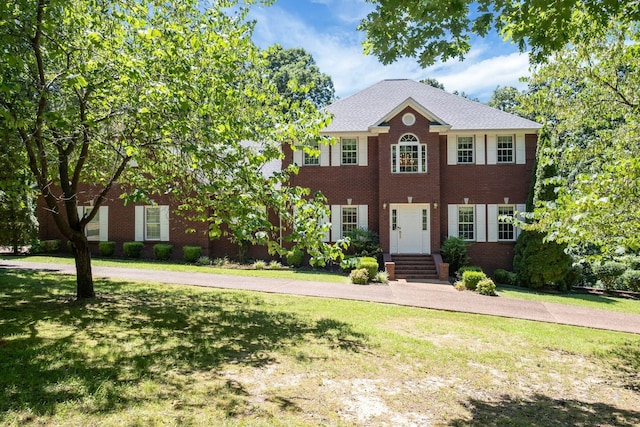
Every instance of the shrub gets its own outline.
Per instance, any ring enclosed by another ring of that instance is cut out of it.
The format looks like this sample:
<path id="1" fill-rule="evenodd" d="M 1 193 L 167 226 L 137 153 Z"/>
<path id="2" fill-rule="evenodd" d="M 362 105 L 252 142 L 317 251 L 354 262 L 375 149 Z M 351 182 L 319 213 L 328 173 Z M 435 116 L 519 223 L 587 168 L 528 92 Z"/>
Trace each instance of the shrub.
<path id="1" fill-rule="evenodd" d="M 451 275 L 453 275 L 463 266 L 468 262 L 468 244 L 463 239 L 456 237 L 447 237 L 443 243 L 440 250 L 443 258 L 443 261 L 449 264 L 449 270 Z"/>
<path id="2" fill-rule="evenodd" d="M 552 241 L 545 242 L 543 233 L 525 230 L 519 236 L 516 244 L 514 256 L 514 270 L 517 276 L 517 283 L 522 286 L 533 288 L 540 288 L 549 285 L 556 285 L 561 284 L 569 273 L 572 267 L 572 257 L 565 253 L 565 246 Z"/>
<path id="3" fill-rule="evenodd" d="M 196 260 L 196 264 L 200 266 L 207 266 L 211 264 L 211 261 L 209 257 L 205 256 L 201 256 Z"/>
<path id="4" fill-rule="evenodd" d="M 477 266 L 464 266 L 460 268 L 459 268 L 456 274 L 456 276 L 460 279 L 461 279 L 464 272 L 469 271 L 477 272 L 481 272 L 483 271 L 481 267 Z"/>
<path id="5" fill-rule="evenodd" d="M 172 252 L 173 246 L 174 245 L 158 243 L 160 244 L 156 244 L 153 246 L 154 256 L 157 261 L 158 260 L 165 261 L 170 259 Z"/>
<path id="6" fill-rule="evenodd" d="M 299 267 L 301 266 L 303 261 L 304 255 L 303 251 L 298 248 L 295 248 L 287 252 L 286 256 L 286 260 L 288 265 L 294 267 Z"/>
<path id="7" fill-rule="evenodd" d="M 355 228 L 344 235 L 350 239 L 350 244 L 348 250 L 347 248 L 348 253 L 358 256 L 364 256 L 376 258 L 384 252 L 379 245 L 379 237 L 374 231 L 363 228 Z"/>
<path id="8" fill-rule="evenodd" d="M 61 240 L 57 239 L 52 239 L 54 240 L 47 240 L 41 241 L 42 249 L 47 253 L 56 253 L 60 250 Z"/>
<path id="9" fill-rule="evenodd" d="M 593 271 L 596 276 L 602 284 L 605 290 L 613 289 L 615 283 L 618 278 L 624 273 L 627 268 L 625 264 L 615 261 L 609 261 L 604 263 L 595 265 L 593 267 Z"/>
<path id="10" fill-rule="evenodd" d="M 110 257 L 114 255 L 115 251 L 116 242 L 110 241 L 102 241 L 98 243 L 99 248 L 99 252 L 101 256 L 106 257 Z"/>
<path id="11" fill-rule="evenodd" d="M 34 254 L 41 254 L 44 250 L 43 244 L 41 240 L 35 239 L 30 245 L 28 253 L 33 255 Z"/>
<path id="12" fill-rule="evenodd" d="M 142 242 L 124 242 L 123 245 L 123 252 L 125 257 L 132 258 L 140 258 L 144 245 Z"/>
<path id="13" fill-rule="evenodd" d="M 494 282 L 490 278 L 486 278 L 481 280 L 477 283 L 476 290 L 477 292 L 483 295 L 492 296 L 496 295 L 496 286 Z"/>
<path id="14" fill-rule="evenodd" d="M 625 264 L 629 269 L 634 270 L 640 270 L 640 256 L 638 255 L 628 255 L 621 257 L 617 260 Z"/>
<path id="15" fill-rule="evenodd" d="M 274 260 L 269 263 L 268 268 L 272 270 L 279 270 L 283 267 L 281 263 L 275 260 Z"/>
<path id="16" fill-rule="evenodd" d="M 221 258 L 215 258 L 213 261 L 213 265 L 218 266 L 223 266 L 229 263 L 229 259 L 227 257 L 223 257 Z"/>
<path id="17" fill-rule="evenodd" d="M 474 271 L 467 271 L 462 274 L 462 282 L 466 289 L 472 290 L 476 290 L 478 283 L 482 280 L 487 278 L 486 274 L 482 272 Z"/>
<path id="18" fill-rule="evenodd" d="M 191 263 L 195 263 L 201 256 L 202 252 L 202 248 L 199 246 L 184 246 L 183 249 L 183 257 L 185 262 Z"/>
<path id="19" fill-rule="evenodd" d="M 340 265 L 341 269 L 345 272 L 349 272 L 356 268 L 357 268 L 358 258 L 358 257 L 351 256 L 347 256 L 341 261 Z"/>
<path id="20" fill-rule="evenodd" d="M 267 267 L 267 263 L 265 261 L 261 260 L 256 260 L 252 265 L 253 268 L 257 270 L 263 270 Z"/>
<path id="21" fill-rule="evenodd" d="M 454 285 L 454 288 L 459 291 L 467 290 L 466 289 L 466 288 L 462 282 L 460 281 L 456 281 Z"/>
<path id="22" fill-rule="evenodd" d="M 386 284 L 390 281 L 389 280 L 388 273 L 385 271 L 378 271 L 373 279 L 374 282 Z"/>
<path id="23" fill-rule="evenodd" d="M 376 259 L 371 257 L 362 257 L 358 259 L 356 268 L 361 269 L 367 269 L 368 271 L 369 278 L 374 278 L 378 272 L 379 268 L 378 263 Z"/>
<path id="24" fill-rule="evenodd" d="M 500 284 L 515 285 L 517 280 L 517 276 L 515 273 L 502 269 L 498 269 L 494 271 L 494 281 Z"/>
<path id="25" fill-rule="evenodd" d="M 352 271 L 349 275 L 349 279 L 351 283 L 356 284 L 366 285 L 368 283 L 369 279 L 369 273 L 367 269 L 363 268 L 361 269 L 356 269 Z"/>
<path id="26" fill-rule="evenodd" d="M 640 270 L 627 270 L 620 276 L 619 281 L 621 282 L 623 289 L 636 292 L 640 292 Z"/>

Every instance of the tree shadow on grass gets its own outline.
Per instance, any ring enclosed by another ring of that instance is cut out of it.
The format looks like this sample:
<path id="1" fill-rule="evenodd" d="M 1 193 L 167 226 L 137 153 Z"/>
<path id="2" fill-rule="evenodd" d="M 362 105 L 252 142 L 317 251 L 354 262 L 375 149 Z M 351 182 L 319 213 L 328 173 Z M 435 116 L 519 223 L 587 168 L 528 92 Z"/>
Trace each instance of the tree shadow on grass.
<path id="1" fill-rule="evenodd" d="M 349 324 L 332 319 L 315 321 L 271 307 L 262 297 L 247 293 L 150 285 L 104 280 L 96 281 L 96 289 L 105 292 L 92 301 L 75 301 L 71 299 L 75 289 L 74 278 L 31 271 L 0 270 L 0 414 L 9 411 L 27 411 L 36 415 L 53 414 L 57 403 L 91 401 L 82 408 L 85 413 L 113 411 L 143 398 L 126 391 L 148 379 L 178 389 L 184 385 L 172 378 L 198 372 L 215 372 L 228 363 L 252 367 L 261 367 L 273 362 L 277 351 L 285 347 L 311 341 L 338 351 L 356 352 L 365 346 L 366 337 L 354 331 Z"/>
<path id="2" fill-rule="evenodd" d="M 473 425 L 482 426 L 521 426 L 538 427 L 591 426 L 606 425 L 623 427 L 640 426 L 640 412 L 620 409 L 608 404 L 598 403 L 590 403 L 572 399 L 554 399 L 539 393 L 525 399 L 517 399 L 510 396 L 503 396 L 497 401 L 488 402 L 476 399 L 471 399 L 464 403 L 471 413 L 470 418 L 452 420 L 449 425 L 457 427 Z"/>

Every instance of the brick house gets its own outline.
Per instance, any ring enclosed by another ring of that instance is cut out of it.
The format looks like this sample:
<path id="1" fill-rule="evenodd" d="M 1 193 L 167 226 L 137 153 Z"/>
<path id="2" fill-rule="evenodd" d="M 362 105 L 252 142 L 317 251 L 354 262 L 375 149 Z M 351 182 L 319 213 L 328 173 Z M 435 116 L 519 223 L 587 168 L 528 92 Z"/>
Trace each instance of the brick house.
<path id="1" fill-rule="evenodd" d="M 339 140 L 334 146 L 320 146 L 320 156 L 315 158 L 299 150 L 285 149 L 285 162 L 294 162 L 300 166 L 300 173 L 292 179 L 292 184 L 322 191 L 330 203 L 332 228 L 327 240 L 336 241 L 352 228 L 364 227 L 379 233 L 382 250 L 399 262 L 408 262 L 406 255 L 427 255 L 439 253 L 441 243 L 448 236 L 458 236 L 468 240 L 471 263 L 490 273 L 497 268 L 511 269 L 516 238 L 519 232 L 513 225 L 500 221 L 499 216 L 523 212 L 534 167 L 539 124 L 421 83 L 409 80 L 385 80 L 326 107 L 335 118 L 323 133 Z M 413 271 L 419 275 L 428 275 L 429 271 Z M 405 277 L 411 277 L 411 271 L 404 271 Z M 418 262 L 429 263 L 428 256 Z"/>
<path id="2" fill-rule="evenodd" d="M 336 241 L 352 228 L 363 227 L 379 233 L 383 253 L 401 263 L 403 255 L 421 255 L 420 264 L 432 263 L 431 254 L 437 259 L 441 243 L 448 236 L 459 236 L 470 242 L 469 252 L 472 264 L 481 266 L 490 273 L 497 268 L 511 268 L 517 230 L 511 224 L 499 222 L 499 216 L 523 211 L 534 166 L 539 124 L 412 80 L 385 80 L 326 107 L 335 117 L 323 134 L 335 137 L 338 141 L 334 146 L 321 145 L 319 157 L 313 157 L 284 145 L 284 164 L 297 163 L 300 167 L 299 174 L 291 178 L 292 184 L 320 191 L 327 197 L 330 207 L 332 228 L 325 240 Z M 207 224 L 191 222 L 174 213 L 175 203 L 165 197 L 158 197 L 153 205 L 124 205 L 119 198 L 120 190 L 115 186 L 95 219 L 86 229 L 94 253 L 98 253 L 98 241 L 116 241 L 116 255 L 122 255 L 122 242 L 145 241 L 144 257 L 153 257 L 152 245 L 161 242 L 174 244 L 174 258 L 181 258 L 183 245 L 201 246 L 203 255 L 212 257 L 235 256 L 238 249 L 225 239 L 210 241 Z M 62 238 L 41 202 L 38 213 L 41 239 Z M 80 190 L 78 210 L 92 209 L 90 202 L 96 194 L 87 184 Z M 250 249 L 250 256 L 264 259 L 268 257 L 264 246 Z M 281 167 L 281 162 L 265 165 L 268 174 Z M 186 229 L 196 230 L 187 234 Z"/>

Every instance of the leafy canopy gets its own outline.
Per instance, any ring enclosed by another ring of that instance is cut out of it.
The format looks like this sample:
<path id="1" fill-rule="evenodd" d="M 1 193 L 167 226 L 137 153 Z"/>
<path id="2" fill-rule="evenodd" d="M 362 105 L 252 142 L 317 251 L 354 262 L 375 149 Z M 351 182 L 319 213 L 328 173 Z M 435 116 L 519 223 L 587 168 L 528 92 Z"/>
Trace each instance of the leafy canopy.
<path id="1" fill-rule="evenodd" d="M 365 52 L 376 56 L 386 65 L 402 57 L 416 57 L 422 66 L 433 65 L 437 60 L 461 59 L 470 51 L 472 38 L 476 36 L 483 37 L 495 30 L 506 39 L 518 44 L 521 51 L 531 50 L 531 56 L 536 61 L 541 61 L 549 54 L 571 43 L 585 41 L 581 29 L 587 22 L 599 29 L 606 29 L 611 21 L 617 21 L 628 26 L 635 26 L 640 19 L 640 9 L 636 0 L 595 0 L 591 1 L 569 0 L 464 0 L 444 2 L 419 0 L 367 0 L 377 6 L 361 23 L 358 29 L 366 31 Z"/>

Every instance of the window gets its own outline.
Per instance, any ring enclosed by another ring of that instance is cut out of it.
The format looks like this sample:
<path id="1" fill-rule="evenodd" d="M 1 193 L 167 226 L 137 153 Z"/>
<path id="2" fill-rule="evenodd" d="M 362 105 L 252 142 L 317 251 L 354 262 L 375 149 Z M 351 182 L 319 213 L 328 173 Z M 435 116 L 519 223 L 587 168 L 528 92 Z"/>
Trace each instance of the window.
<path id="1" fill-rule="evenodd" d="M 497 163 L 514 163 L 514 147 L 513 136 L 497 136 Z"/>
<path id="2" fill-rule="evenodd" d="M 158 206 L 145 206 L 145 240 L 161 240 L 161 230 L 160 207 Z"/>
<path id="3" fill-rule="evenodd" d="M 95 216 L 85 227 L 85 235 L 88 241 L 106 241 L 108 238 L 108 206 L 100 206 Z M 77 206 L 78 217 L 81 218 L 89 216 L 95 208 L 92 206 Z"/>
<path id="4" fill-rule="evenodd" d="M 422 229 L 423 231 L 427 231 L 428 229 L 428 210 L 426 209 L 422 209 Z"/>
<path id="5" fill-rule="evenodd" d="M 397 209 L 392 209 L 391 223 L 393 232 L 394 231 L 397 230 Z"/>
<path id="6" fill-rule="evenodd" d="M 304 150 L 303 155 L 303 165 L 308 166 L 319 165 L 319 156 L 310 154 Z M 318 150 L 318 146 L 317 144 L 313 147 L 313 150 Z"/>
<path id="7" fill-rule="evenodd" d="M 357 151 L 358 147 L 357 139 L 353 138 L 342 138 L 341 141 L 341 165 L 358 165 Z"/>
<path id="8" fill-rule="evenodd" d="M 475 212 L 473 206 L 458 206 L 458 236 L 462 239 L 470 241 L 475 240 Z"/>
<path id="9" fill-rule="evenodd" d="M 357 206 L 346 206 L 342 208 L 341 220 L 342 228 L 342 237 L 346 236 L 350 232 L 358 227 L 358 210 Z"/>
<path id="10" fill-rule="evenodd" d="M 86 225 L 85 232 L 88 241 L 100 241 L 100 211 L 99 209 L 94 218 Z M 87 216 L 92 212 L 93 208 L 91 207 L 84 207 L 84 214 Z"/>
<path id="11" fill-rule="evenodd" d="M 504 215 L 505 216 L 513 217 L 514 213 L 514 206 L 498 206 L 498 241 L 511 241 L 515 240 L 515 234 L 514 225 L 501 219 Z"/>
<path id="12" fill-rule="evenodd" d="M 400 138 L 399 143 L 392 145 L 391 163 L 392 169 L 392 173 L 426 173 L 426 144 L 420 144 L 416 136 L 411 134 L 405 134 Z"/>
<path id="13" fill-rule="evenodd" d="M 457 164 L 474 164 L 474 141 L 472 136 L 459 136 L 457 139 Z"/>

